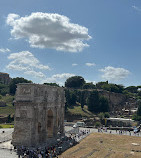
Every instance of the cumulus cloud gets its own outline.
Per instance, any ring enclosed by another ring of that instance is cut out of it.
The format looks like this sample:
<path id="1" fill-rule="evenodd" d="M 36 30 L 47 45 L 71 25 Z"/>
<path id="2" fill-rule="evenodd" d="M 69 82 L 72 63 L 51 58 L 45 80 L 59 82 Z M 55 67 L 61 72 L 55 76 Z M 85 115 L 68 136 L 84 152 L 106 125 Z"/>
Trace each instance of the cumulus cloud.
<path id="1" fill-rule="evenodd" d="M 88 83 L 93 83 L 95 86 L 96 82 L 96 81 L 85 80 L 87 84 Z"/>
<path id="2" fill-rule="evenodd" d="M 85 63 L 85 65 L 89 67 L 97 65 L 94 63 Z"/>
<path id="3" fill-rule="evenodd" d="M 20 68 L 19 71 L 22 67 L 22 69 L 30 70 L 32 68 L 37 68 L 43 70 L 50 70 L 49 66 L 41 64 L 40 63 L 38 59 L 34 57 L 34 56 L 31 52 L 27 51 L 23 51 L 18 53 L 13 53 L 8 56 L 9 57 L 7 58 L 12 60 L 7 67 L 10 69 L 12 65 L 13 66 L 12 68 L 16 66 Z"/>
<path id="4" fill-rule="evenodd" d="M 81 26 L 77 24 L 71 23 L 69 18 L 65 16 L 57 14 L 52 14 L 39 12 L 35 12 L 28 16 L 22 17 L 16 14 L 9 14 L 6 23 L 12 27 L 11 31 L 11 35 L 16 39 L 23 38 L 27 39 L 30 44 L 31 47 L 44 48 L 50 48 L 55 49 L 59 51 L 63 51 L 76 52 L 82 51 L 84 47 L 90 46 L 82 41 L 91 39 L 91 36 L 88 35 L 88 29 L 85 27 Z"/>
<path id="5" fill-rule="evenodd" d="M 32 75 L 34 77 L 44 78 L 46 76 L 41 72 L 39 71 L 42 70 L 51 70 L 49 66 L 41 64 L 37 58 L 35 57 L 34 56 L 31 52 L 27 51 L 23 51 L 18 53 L 13 53 L 8 56 L 8 59 L 11 60 L 9 64 L 5 67 L 8 69 L 19 71 L 23 71 L 25 73 L 23 74 Z"/>
<path id="6" fill-rule="evenodd" d="M 26 74 L 30 76 L 35 76 L 33 77 L 44 79 L 46 77 L 44 73 L 35 71 L 33 70 L 28 70 L 30 71 L 25 71 L 24 74 Z"/>
<path id="7" fill-rule="evenodd" d="M 107 66 L 109 67 L 106 67 L 103 69 L 98 70 L 101 71 L 103 73 L 102 78 L 108 80 L 112 80 L 110 81 L 114 80 L 112 81 L 119 80 L 126 78 L 129 74 L 130 72 L 127 70 L 123 68 L 115 68 L 111 66 Z"/>
<path id="8" fill-rule="evenodd" d="M 11 50 L 7 48 L 3 49 L 5 48 L 0 48 L 0 52 L 3 53 L 11 52 L 9 51 Z"/>
<path id="9" fill-rule="evenodd" d="M 137 11 L 141 11 L 141 8 L 138 7 L 134 5 L 131 7 Z"/>
<path id="10" fill-rule="evenodd" d="M 63 85 L 67 78 L 74 76 L 75 76 L 75 74 L 67 73 L 63 73 L 61 74 L 57 74 L 53 75 L 49 78 L 47 78 L 41 82 L 45 83 L 57 83 L 61 85 Z"/>
<path id="11" fill-rule="evenodd" d="M 77 66 L 79 64 L 73 63 L 72 66 Z"/>

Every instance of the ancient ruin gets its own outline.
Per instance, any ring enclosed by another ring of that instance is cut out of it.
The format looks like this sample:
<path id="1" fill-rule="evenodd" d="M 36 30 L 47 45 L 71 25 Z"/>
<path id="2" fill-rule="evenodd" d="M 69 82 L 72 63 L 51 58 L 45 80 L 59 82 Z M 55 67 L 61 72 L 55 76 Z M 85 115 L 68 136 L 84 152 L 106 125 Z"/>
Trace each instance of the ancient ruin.
<path id="1" fill-rule="evenodd" d="M 10 83 L 11 79 L 12 78 L 10 78 L 8 73 L 4 73 L 0 72 L 0 83 L 5 84 L 6 84 L 6 85 Z"/>
<path id="2" fill-rule="evenodd" d="M 12 143 L 15 146 L 22 146 L 20 145 L 31 147 L 35 147 L 47 144 L 49 145 L 56 141 L 57 137 L 63 135 L 64 135 L 64 112 L 65 100 L 64 89 L 59 87 L 55 87 L 46 85 L 32 84 L 18 84 L 17 87 L 15 102 L 15 114 L 14 129 Z"/>

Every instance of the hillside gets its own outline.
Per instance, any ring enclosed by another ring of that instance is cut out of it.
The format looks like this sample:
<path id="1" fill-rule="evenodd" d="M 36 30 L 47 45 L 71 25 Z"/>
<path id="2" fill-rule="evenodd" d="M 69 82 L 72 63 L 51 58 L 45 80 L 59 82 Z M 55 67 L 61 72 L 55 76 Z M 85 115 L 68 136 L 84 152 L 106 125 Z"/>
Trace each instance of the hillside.
<path id="1" fill-rule="evenodd" d="M 6 103 L 6 106 L 0 107 L 0 123 L 4 123 L 7 122 L 8 117 L 13 117 L 14 113 L 15 113 L 15 109 L 12 103 L 13 103 L 13 101 L 14 97 L 10 95 L 6 95 L 8 96 L 1 96 L 0 98 L 0 102 L 2 102 Z"/>

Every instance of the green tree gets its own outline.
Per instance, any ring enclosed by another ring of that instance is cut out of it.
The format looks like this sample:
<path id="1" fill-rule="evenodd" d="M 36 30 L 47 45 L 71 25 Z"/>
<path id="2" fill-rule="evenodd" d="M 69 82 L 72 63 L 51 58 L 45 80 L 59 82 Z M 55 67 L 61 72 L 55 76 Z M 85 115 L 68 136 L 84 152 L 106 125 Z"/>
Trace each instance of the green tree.
<path id="1" fill-rule="evenodd" d="M 73 92 L 71 92 L 71 105 L 75 105 L 76 103 L 77 97 L 75 93 Z"/>
<path id="2" fill-rule="evenodd" d="M 139 102 L 137 113 L 138 116 L 141 116 L 141 102 Z"/>
<path id="3" fill-rule="evenodd" d="M 141 121 L 141 101 L 139 101 L 138 104 L 138 109 L 136 114 L 134 114 L 132 119 L 136 121 Z"/>
<path id="4" fill-rule="evenodd" d="M 11 123 L 12 120 L 11 115 L 8 115 L 7 119 L 7 123 Z"/>
<path id="5" fill-rule="evenodd" d="M 80 88 L 84 85 L 85 81 L 83 77 L 79 76 L 75 76 L 68 78 L 65 83 L 65 87 L 70 88 Z"/>
<path id="6" fill-rule="evenodd" d="M 104 115 L 105 118 L 109 118 L 110 116 L 111 115 L 107 112 L 105 112 Z"/>
<path id="7" fill-rule="evenodd" d="M 99 100 L 99 112 L 108 112 L 109 110 L 109 104 L 107 98 L 106 98 L 102 96 L 101 96 Z"/>
<path id="8" fill-rule="evenodd" d="M 137 92 L 138 88 L 139 87 L 133 86 L 128 86 L 130 87 L 126 87 L 125 90 L 127 90 L 129 92 L 133 93 L 137 93 L 138 91 Z"/>
<path id="9" fill-rule="evenodd" d="M 108 84 L 107 82 L 105 83 L 104 81 L 103 85 L 101 82 L 101 89 L 102 89 L 112 92 L 118 93 L 122 93 L 124 89 L 125 88 L 121 85 L 119 85 L 111 83 Z"/>
<path id="10" fill-rule="evenodd" d="M 9 94 L 9 85 L 1 84 L 0 85 L 0 94 L 3 95 Z"/>
<path id="11" fill-rule="evenodd" d="M 99 82 L 96 84 L 96 88 L 100 89 L 104 89 L 103 88 L 104 85 L 108 85 L 108 81 L 104 82 Z"/>
<path id="12" fill-rule="evenodd" d="M 10 83 L 10 87 L 9 85 L 10 91 L 10 92 L 13 96 L 15 94 L 17 86 L 15 86 L 19 83 L 31 83 L 33 82 L 26 79 L 17 77 L 18 78 L 13 78 L 11 82 Z"/>
<path id="13" fill-rule="evenodd" d="M 85 103 L 85 92 L 83 91 L 81 91 L 81 95 L 80 100 L 81 107 L 83 110 Z"/>
<path id="14" fill-rule="evenodd" d="M 70 101 L 71 97 L 70 99 L 70 94 L 69 90 L 65 89 L 65 93 L 66 103 L 66 109 L 69 105 L 70 107 Z"/>
<path id="15" fill-rule="evenodd" d="M 82 88 L 85 89 L 95 89 L 97 87 L 92 83 L 85 83 Z"/>
<path id="16" fill-rule="evenodd" d="M 99 96 L 98 91 L 92 91 L 88 97 L 87 101 L 88 109 L 89 111 L 94 112 L 99 112 Z"/>
<path id="17" fill-rule="evenodd" d="M 65 90 L 66 104 L 67 108 L 68 107 L 76 104 L 77 98 L 77 97 L 74 91 L 71 91 L 67 89 Z"/>

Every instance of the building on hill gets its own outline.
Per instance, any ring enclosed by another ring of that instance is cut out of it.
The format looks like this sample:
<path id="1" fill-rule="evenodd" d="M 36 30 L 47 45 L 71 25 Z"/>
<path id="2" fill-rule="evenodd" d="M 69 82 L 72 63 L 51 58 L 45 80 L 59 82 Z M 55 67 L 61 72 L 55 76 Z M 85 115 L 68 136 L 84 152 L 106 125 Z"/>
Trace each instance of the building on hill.
<path id="1" fill-rule="evenodd" d="M 9 74 L 7 73 L 0 72 L 0 83 L 5 84 L 6 84 L 6 85 L 10 83 L 11 79 L 9 76 Z"/>

